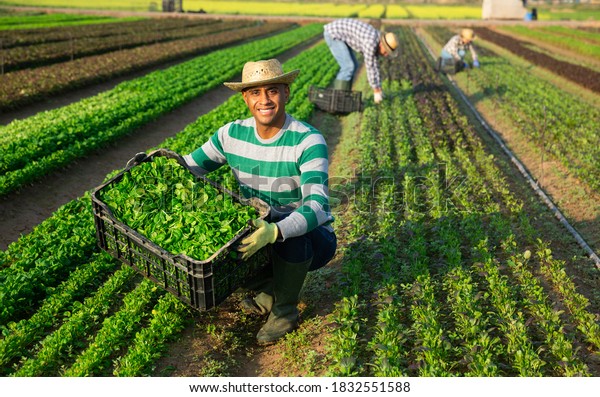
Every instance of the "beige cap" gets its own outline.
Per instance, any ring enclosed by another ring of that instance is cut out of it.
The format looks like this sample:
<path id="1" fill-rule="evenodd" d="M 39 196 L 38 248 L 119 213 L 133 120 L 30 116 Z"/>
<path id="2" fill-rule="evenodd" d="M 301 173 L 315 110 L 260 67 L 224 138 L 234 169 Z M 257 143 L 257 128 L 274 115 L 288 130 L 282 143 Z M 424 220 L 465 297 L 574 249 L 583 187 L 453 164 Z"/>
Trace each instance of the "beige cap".
<path id="1" fill-rule="evenodd" d="M 473 41 L 475 35 L 473 30 L 468 28 L 464 28 L 466 29 L 462 29 L 461 32 L 460 36 L 465 40 L 469 41 Z"/>
<path id="2" fill-rule="evenodd" d="M 281 83 L 288 84 L 292 83 L 300 72 L 298 69 L 284 74 L 281 63 L 276 59 L 271 59 L 269 60 L 262 60 L 254 62 L 251 61 L 246 63 L 243 68 L 241 82 L 225 82 L 224 85 L 233 90 L 238 92 L 250 87 L 254 87 L 269 84 L 274 84 Z"/>

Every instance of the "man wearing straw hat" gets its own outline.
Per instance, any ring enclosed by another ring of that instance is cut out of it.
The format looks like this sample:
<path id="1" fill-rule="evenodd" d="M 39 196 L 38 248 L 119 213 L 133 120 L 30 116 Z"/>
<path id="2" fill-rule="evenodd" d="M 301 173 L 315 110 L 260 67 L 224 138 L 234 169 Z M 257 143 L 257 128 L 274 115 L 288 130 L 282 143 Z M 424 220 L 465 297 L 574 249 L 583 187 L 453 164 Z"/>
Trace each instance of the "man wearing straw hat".
<path id="1" fill-rule="evenodd" d="M 383 100 L 384 96 L 381 86 L 381 79 L 379 67 L 379 58 L 388 56 L 392 58 L 399 54 L 399 41 L 397 35 L 391 32 L 381 32 L 368 23 L 356 19 L 344 18 L 329 23 L 324 26 L 324 39 L 340 67 L 339 71 L 334 82 L 334 89 L 350 90 L 355 72 L 358 67 L 358 63 L 354 51 L 362 53 L 367 73 L 367 79 L 374 92 L 374 102 L 379 103 Z"/>
<path id="2" fill-rule="evenodd" d="M 467 51 L 471 51 L 472 62 L 473 67 L 478 68 L 480 66 L 475 48 L 472 43 L 475 38 L 474 30 L 467 28 L 461 30 L 461 33 L 454 36 L 450 39 L 442 49 L 440 57 L 438 59 L 438 70 L 454 73 L 469 68 L 469 64 L 464 59 Z"/>
<path id="3" fill-rule="evenodd" d="M 245 260 L 265 246 L 270 250 L 272 261 L 260 279 L 252 281 L 256 296 L 244 299 L 241 304 L 245 312 L 268 316 L 267 321 L 257 334 L 257 341 L 262 344 L 274 342 L 298 326 L 299 314 L 297 307 L 302 286 L 308 271 L 315 270 L 327 264 L 335 253 L 337 242 L 332 226 L 333 219 L 329 208 L 328 185 L 328 149 L 322 134 L 309 124 L 297 120 L 285 112 L 285 106 L 290 97 L 290 85 L 299 73 L 299 69 L 284 73 L 278 60 L 272 59 L 245 63 L 241 82 L 223 83 L 228 87 L 241 94 L 253 117 L 233 121 L 219 128 L 210 139 L 198 149 L 183 157 L 188 165 L 198 174 L 206 174 L 227 163 L 232 169 L 244 198 L 258 197 L 272 206 L 269 221 L 254 220 L 255 231 L 243 240 L 238 249 Z"/>

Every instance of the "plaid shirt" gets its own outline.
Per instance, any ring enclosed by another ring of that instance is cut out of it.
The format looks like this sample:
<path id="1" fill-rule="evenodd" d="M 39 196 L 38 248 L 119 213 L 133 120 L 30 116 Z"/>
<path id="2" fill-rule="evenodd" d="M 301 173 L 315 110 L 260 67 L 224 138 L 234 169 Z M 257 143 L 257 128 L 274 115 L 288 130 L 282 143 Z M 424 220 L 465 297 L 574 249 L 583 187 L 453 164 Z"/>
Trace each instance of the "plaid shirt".
<path id="1" fill-rule="evenodd" d="M 378 58 L 379 50 L 379 45 L 381 33 L 370 24 L 354 19 L 338 19 L 325 25 L 324 30 L 328 32 L 333 39 L 339 40 L 344 42 L 352 49 L 363 54 L 365 64 L 367 71 L 368 82 L 372 88 L 381 88 L 381 81 Z"/>
<path id="2" fill-rule="evenodd" d="M 454 35 L 442 49 L 448 52 L 456 61 L 461 60 L 461 56 L 458 53 L 459 49 L 465 51 L 470 50 L 472 58 L 475 62 L 477 59 L 477 54 L 472 44 L 464 44 L 461 39 L 460 35 Z"/>

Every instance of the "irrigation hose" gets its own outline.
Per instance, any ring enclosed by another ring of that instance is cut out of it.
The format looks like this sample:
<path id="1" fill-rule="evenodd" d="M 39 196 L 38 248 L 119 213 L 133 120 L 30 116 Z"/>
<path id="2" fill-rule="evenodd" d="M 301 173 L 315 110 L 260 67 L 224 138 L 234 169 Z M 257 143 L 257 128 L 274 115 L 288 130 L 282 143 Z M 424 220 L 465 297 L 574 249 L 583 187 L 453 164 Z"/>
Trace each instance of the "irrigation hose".
<path id="1" fill-rule="evenodd" d="M 585 251 L 589 254 L 589 258 L 595 262 L 596 268 L 600 270 L 600 258 L 588 244 L 585 240 L 569 222 L 562 213 L 535 181 L 526 168 L 505 144 L 501 138 L 485 120 L 458 86 L 455 80 L 450 75 L 445 75 L 454 87 L 462 100 L 468 107 L 488 134 L 492 137 L 521 173 L 532 188 L 547 206 L 554 215 L 571 234 Z M 419 34 L 415 32 L 421 44 L 426 48 L 434 63 L 436 58 L 432 50 L 425 42 Z"/>

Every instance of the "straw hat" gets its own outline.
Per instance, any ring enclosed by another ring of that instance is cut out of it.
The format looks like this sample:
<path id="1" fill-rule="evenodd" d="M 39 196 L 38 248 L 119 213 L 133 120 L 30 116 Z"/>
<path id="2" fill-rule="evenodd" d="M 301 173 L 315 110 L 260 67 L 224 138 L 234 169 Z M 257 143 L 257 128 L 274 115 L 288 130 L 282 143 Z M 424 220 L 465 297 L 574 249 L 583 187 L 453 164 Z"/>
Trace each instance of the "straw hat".
<path id="1" fill-rule="evenodd" d="M 254 62 L 251 61 L 246 63 L 243 68 L 241 82 L 225 82 L 224 85 L 233 90 L 239 92 L 247 88 L 259 86 L 267 84 L 274 84 L 281 83 L 288 84 L 292 83 L 300 72 L 298 69 L 284 74 L 282 66 L 277 59 L 271 59 L 269 60 L 262 60 Z"/>
<path id="2" fill-rule="evenodd" d="M 464 40 L 469 41 L 469 42 L 474 40 L 475 35 L 473 30 L 468 28 L 466 28 L 461 30 L 461 34 L 460 35 Z"/>
<path id="3" fill-rule="evenodd" d="M 396 34 L 391 32 L 382 32 L 380 41 L 388 54 L 388 56 L 393 58 L 399 55 L 398 44 L 399 40 Z"/>

